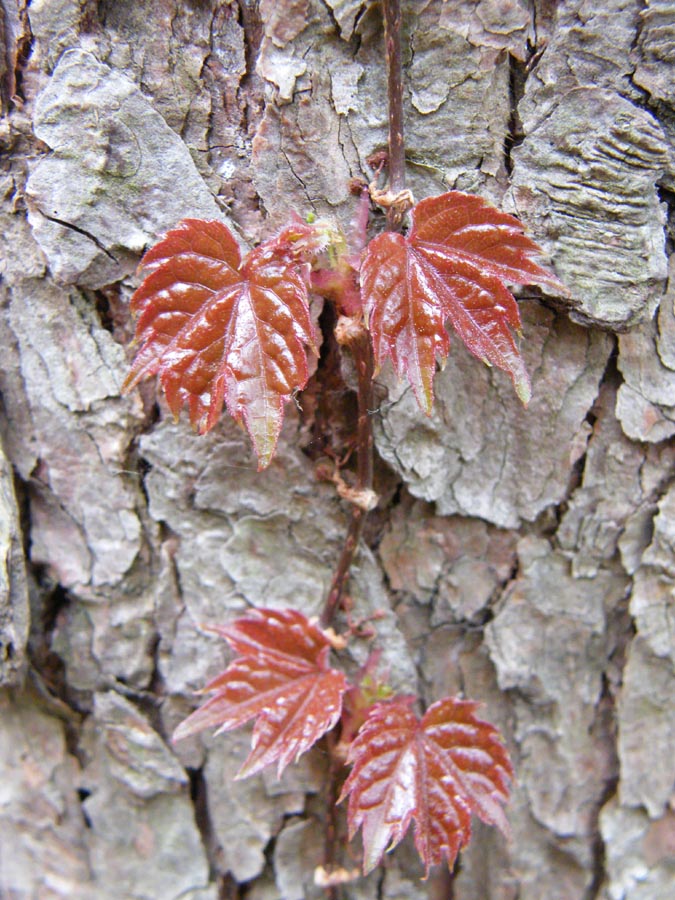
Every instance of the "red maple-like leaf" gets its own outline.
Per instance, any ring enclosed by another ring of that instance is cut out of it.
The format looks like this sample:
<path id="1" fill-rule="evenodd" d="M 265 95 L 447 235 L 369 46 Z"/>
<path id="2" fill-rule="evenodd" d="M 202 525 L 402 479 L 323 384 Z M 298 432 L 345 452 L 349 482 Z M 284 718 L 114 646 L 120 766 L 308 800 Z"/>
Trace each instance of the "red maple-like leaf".
<path id="1" fill-rule="evenodd" d="M 131 309 L 139 314 L 135 335 L 140 347 L 123 389 L 128 391 L 145 377 L 158 374 L 170 409 L 177 416 L 183 404 L 187 406 L 192 424 L 203 434 L 214 426 L 225 403 L 232 417 L 246 425 L 262 470 L 273 456 L 282 423 L 284 402 L 296 391 L 304 387 L 309 376 L 305 345 L 315 348 L 315 334 L 308 308 L 309 265 L 290 252 L 290 230 L 253 251 L 242 261 L 236 239 L 222 222 L 186 219 L 146 253 L 142 266 L 151 270 L 131 299 Z"/>
<path id="2" fill-rule="evenodd" d="M 376 704 L 350 747 L 347 761 L 354 765 L 342 791 L 341 800 L 349 796 L 348 813 L 350 840 L 361 825 L 364 849 L 364 873 L 368 873 L 379 863 L 385 851 L 399 843 L 414 818 L 416 847 L 427 869 L 445 858 L 451 869 L 460 850 L 471 836 L 471 812 L 507 833 L 508 826 L 501 804 L 508 800 L 508 782 L 514 771 L 495 727 L 475 717 L 477 703 L 450 698 L 433 703 L 420 721 L 410 707 L 414 698 L 399 697 L 391 701 Z"/>
<path id="3" fill-rule="evenodd" d="M 445 325 L 448 320 L 473 355 L 508 372 L 521 399 L 526 404 L 531 393 L 528 375 L 509 329 L 520 329 L 520 316 L 514 297 L 504 284 L 537 284 L 551 287 L 557 292 L 568 293 L 560 281 L 532 259 L 542 250 L 524 234 L 520 221 L 494 208 L 480 197 L 453 191 L 419 202 L 411 213 L 412 227 L 407 237 L 389 231 L 371 240 L 361 265 L 361 286 L 377 366 L 390 356 L 399 378 L 406 374 L 422 411 L 430 415 L 433 401 L 433 381 L 437 358 L 444 363 L 451 347 Z"/>
<path id="4" fill-rule="evenodd" d="M 338 722 L 342 709 L 342 698 L 347 686 L 345 675 L 328 666 L 329 642 L 321 630 L 298 611 L 258 609 L 227 626 L 214 627 L 209 629 L 224 637 L 238 656 L 223 673 L 208 684 L 202 692 L 214 695 L 177 727 L 173 737 L 174 742 L 207 728 L 218 726 L 218 733 L 236 728 L 255 718 L 251 752 L 237 776 L 242 778 L 255 773 L 270 764 L 277 763 L 279 776 L 288 764 L 306 751 Z"/>

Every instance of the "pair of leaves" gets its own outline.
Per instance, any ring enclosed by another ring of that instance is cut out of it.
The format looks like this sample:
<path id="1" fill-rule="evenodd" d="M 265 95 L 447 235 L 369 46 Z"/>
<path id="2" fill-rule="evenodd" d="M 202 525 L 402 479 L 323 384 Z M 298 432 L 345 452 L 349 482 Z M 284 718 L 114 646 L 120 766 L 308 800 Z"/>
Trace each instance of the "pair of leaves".
<path id="1" fill-rule="evenodd" d="M 445 858 L 450 867 L 470 836 L 472 811 L 486 822 L 507 830 L 502 804 L 508 799 L 508 782 L 513 770 L 495 727 L 475 717 L 477 703 L 448 698 L 432 705 L 420 721 L 411 709 L 413 698 L 400 697 L 373 704 L 348 752 L 348 763 L 354 766 L 343 788 L 341 800 L 349 797 L 348 814 L 350 837 L 362 826 L 365 873 L 376 867 L 386 850 L 398 844 L 414 819 L 416 847 L 427 869 Z M 279 775 L 290 761 L 306 751 L 338 722 L 347 685 L 344 675 L 328 665 L 329 641 L 323 632 L 297 611 L 257 610 L 227 626 L 211 629 L 226 639 L 239 657 L 203 690 L 214 695 L 175 730 L 174 741 L 215 726 L 222 733 L 255 718 L 251 752 L 237 778 L 253 774 L 276 762 Z"/>
<path id="2" fill-rule="evenodd" d="M 360 265 L 361 309 L 354 275 L 357 262 L 334 248 L 340 243 L 326 226 L 295 223 L 242 259 L 235 238 L 222 222 L 187 219 L 144 256 L 143 266 L 151 270 L 132 298 L 132 310 L 139 313 L 136 336 L 140 348 L 123 389 L 129 390 L 146 376 L 158 374 L 174 416 L 184 404 L 200 433 L 213 428 L 225 403 L 232 416 L 249 430 L 261 469 L 270 464 L 281 428 L 284 403 L 307 383 L 307 346 L 316 351 L 316 339 L 308 308 L 309 286 L 324 292 L 346 313 L 366 315 L 378 367 L 390 356 L 399 377 L 408 377 L 422 411 L 431 414 L 436 360 L 445 361 L 451 347 L 445 325 L 448 320 L 473 355 L 508 372 L 523 403 L 531 396 L 528 376 L 510 331 L 521 327 L 517 304 L 505 284 L 538 284 L 564 292 L 561 282 L 534 261 L 540 248 L 525 235 L 518 220 L 494 208 L 478 197 L 456 191 L 422 201 L 411 211 L 412 226 L 408 236 L 386 232 L 369 243 Z M 309 266 L 333 238 L 332 265 Z"/>

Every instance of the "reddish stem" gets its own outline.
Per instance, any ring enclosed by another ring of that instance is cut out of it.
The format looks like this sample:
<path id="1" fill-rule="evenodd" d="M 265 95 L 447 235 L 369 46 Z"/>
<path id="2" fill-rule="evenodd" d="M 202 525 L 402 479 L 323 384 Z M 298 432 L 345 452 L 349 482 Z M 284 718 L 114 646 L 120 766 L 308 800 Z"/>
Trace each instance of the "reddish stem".
<path id="1" fill-rule="evenodd" d="M 387 69 L 389 116 L 389 169 L 390 191 L 395 194 L 405 189 L 405 154 L 403 120 L 401 47 L 401 15 L 400 0 L 384 0 L 385 45 Z M 357 461 L 357 490 L 372 490 L 373 474 L 373 440 L 371 414 L 373 406 L 373 386 L 374 366 L 372 346 L 367 332 L 364 327 L 361 337 L 350 344 L 357 372 L 358 386 Z M 346 538 L 334 575 L 321 619 L 321 627 L 329 627 L 340 605 L 349 574 L 362 532 L 367 510 L 354 505 Z M 398 230 L 401 224 L 399 212 L 393 208 L 387 213 L 387 226 L 389 230 Z"/>
<path id="2" fill-rule="evenodd" d="M 388 169 L 389 173 L 389 188 L 392 194 L 397 194 L 405 189 L 405 153 L 403 115 L 402 64 L 401 51 L 401 15 L 400 0 L 384 0 L 385 49 L 387 66 L 388 113 L 389 135 L 388 143 L 389 149 Z M 397 231 L 400 227 L 401 217 L 395 208 L 390 208 L 387 214 L 387 230 Z"/>
<path id="3" fill-rule="evenodd" d="M 400 32 L 401 16 L 399 0 L 384 0 L 385 36 L 388 83 L 389 117 L 389 166 L 390 190 L 395 193 L 405 189 L 405 151 L 404 147 Z M 369 334 L 364 325 L 359 336 L 349 343 L 357 372 L 357 489 L 363 492 L 372 490 L 373 478 L 373 440 L 372 423 L 374 363 L 372 346 Z M 367 509 L 352 504 L 350 524 L 321 618 L 321 627 L 328 628 L 340 606 L 351 567 L 363 530 Z M 335 754 L 336 734 L 331 732 L 326 739 L 330 758 L 328 820 L 325 851 L 325 860 L 327 867 L 335 863 L 336 807 L 338 764 Z M 387 215 L 387 229 L 396 230 L 400 227 L 400 218 L 392 208 Z M 337 888 L 329 888 L 328 900 L 337 900 L 339 892 Z"/>
<path id="4" fill-rule="evenodd" d="M 350 345 L 357 372 L 357 400 L 358 408 L 357 431 L 357 490 L 362 491 L 371 490 L 373 481 L 373 439 L 371 415 L 372 406 L 374 366 L 369 334 L 363 329 L 362 335 Z M 361 507 L 354 505 L 348 530 L 341 554 L 333 578 L 321 620 L 322 627 L 329 627 L 342 599 L 346 583 L 359 542 L 367 512 Z"/>
<path id="5" fill-rule="evenodd" d="M 337 737 L 335 728 L 325 736 L 329 760 L 329 770 L 326 788 L 327 798 L 327 817 L 324 852 L 324 866 L 327 871 L 331 871 L 336 863 L 337 825 L 338 776 L 341 765 L 336 756 L 335 749 L 337 742 Z M 338 886 L 332 886 L 327 889 L 327 900 L 339 900 L 340 892 Z"/>

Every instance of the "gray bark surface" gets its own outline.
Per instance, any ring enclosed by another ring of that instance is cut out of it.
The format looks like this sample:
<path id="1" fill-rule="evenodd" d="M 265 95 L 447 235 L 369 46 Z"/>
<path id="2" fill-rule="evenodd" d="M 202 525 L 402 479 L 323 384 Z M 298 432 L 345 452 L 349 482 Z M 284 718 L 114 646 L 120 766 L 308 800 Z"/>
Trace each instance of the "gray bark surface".
<path id="1" fill-rule="evenodd" d="M 198 702 L 193 693 L 226 665 L 226 650 L 203 626 L 230 620 L 252 606 L 291 606 L 318 616 L 346 528 L 349 512 L 331 485 L 318 481 L 308 453 L 308 412 L 289 406 L 277 456 L 267 471 L 258 474 L 246 435 L 226 418 L 205 438 L 170 417 L 152 384 L 121 398 L 133 326 L 127 308 L 142 250 L 185 216 L 221 219 L 249 246 L 273 233 L 293 210 L 350 222 L 356 210 L 349 179 L 370 177 L 367 158 L 386 145 L 386 92 L 380 7 L 359 0 L 0 0 L 0 646 L 0 898 L 99 900 L 295 900 L 323 896 L 312 876 L 323 855 L 325 758 L 314 750 L 284 774 L 232 780 L 247 753 L 249 733 L 195 737 L 173 746 L 171 731 Z M 504 374 L 483 366 L 453 340 L 452 356 L 437 378 L 434 414 L 426 420 L 387 366 L 378 376 L 374 418 L 382 508 L 372 517 L 350 584 L 354 618 L 375 614 L 383 665 L 397 690 L 421 693 L 427 703 L 451 692 L 478 699 L 506 737 L 516 769 L 508 840 L 479 824 L 452 883 L 452 900 L 670 900 L 675 894 L 675 280 L 672 264 L 675 169 L 675 3 L 663 0 L 410 0 L 403 4 L 407 177 L 417 199 L 452 188 L 477 192 L 520 217 L 571 292 L 566 299 L 522 293 L 523 347 L 534 396 L 523 410 Z M 344 888 L 349 900 L 451 896 L 437 872 L 428 884 L 407 839 L 381 870 Z M 369 642 L 354 639 L 344 661 L 352 672 L 368 658 Z"/>

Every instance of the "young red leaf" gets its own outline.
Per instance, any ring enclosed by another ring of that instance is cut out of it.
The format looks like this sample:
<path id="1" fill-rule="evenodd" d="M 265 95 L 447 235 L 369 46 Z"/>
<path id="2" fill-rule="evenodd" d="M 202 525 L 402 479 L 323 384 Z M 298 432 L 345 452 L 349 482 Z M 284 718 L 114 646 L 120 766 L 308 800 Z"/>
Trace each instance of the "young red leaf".
<path id="1" fill-rule="evenodd" d="M 339 314 L 344 316 L 355 317 L 362 311 L 362 301 L 359 278 L 360 255 L 367 242 L 366 235 L 369 211 L 369 192 L 364 189 L 361 194 L 357 211 L 347 239 L 337 230 L 333 231 L 328 258 L 323 265 L 315 266 L 312 272 L 312 287 L 315 292 L 332 301 L 335 305 Z"/>
<path id="2" fill-rule="evenodd" d="M 501 804 L 508 800 L 508 782 L 513 773 L 507 752 L 495 728 L 475 716 L 477 703 L 450 698 L 433 703 L 420 721 L 410 708 L 413 698 L 397 698 L 391 701 L 376 704 L 350 747 L 347 761 L 354 765 L 342 791 L 341 800 L 349 796 L 348 813 L 350 840 L 361 825 L 364 848 L 364 873 L 368 873 L 379 863 L 385 851 L 399 843 L 414 818 L 415 824 L 415 845 L 427 870 L 445 858 L 452 869 L 459 850 L 468 843 L 471 833 L 471 812 L 507 833 L 508 826 Z"/>
<path id="3" fill-rule="evenodd" d="M 139 314 L 135 335 L 140 347 L 123 389 L 127 392 L 145 377 L 158 374 L 172 412 L 177 416 L 183 404 L 187 406 L 192 424 L 203 434 L 213 428 L 225 402 L 232 417 L 245 425 L 251 437 L 260 468 L 267 466 L 273 456 L 283 419 L 283 406 L 294 391 L 304 388 L 308 375 L 305 344 L 315 347 L 315 335 L 308 308 L 309 266 L 293 257 L 278 240 L 259 246 L 242 262 L 238 245 L 228 228 L 220 222 L 186 219 L 145 255 L 142 266 L 151 270 L 131 299 L 131 309 Z"/>
<path id="4" fill-rule="evenodd" d="M 459 192 L 451 192 L 421 201 L 411 212 L 412 226 L 407 237 L 390 232 L 379 235 L 368 246 L 361 267 L 362 290 L 377 366 L 390 356 L 399 378 L 406 374 L 422 411 L 431 414 L 436 357 L 443 363 L 451 346 L 445 326 L 447 319 L 473 355 L 508 372 L 522 401 L 527 404 L 531 393 L 529 379 L 510 329 L 520 329 L 520 316 L 514 297 L 504 284 L 539 284 L 567 293 L 559 279 L 532 260 L 542 250 L 524 234 L 519 220 L 494 208 L 481 198 Z"/>
<path id="5" fill-rule="evenodd" d="M 253 611 L 229 625 L 210 628 L 224 638 L 238 656 L 223 673 L 208 684 L 203 692 L 214 696 L 178 726 L 173 736 L 174 742 L 208 728 L 218 726 L 218 733 L 236 728 L 255 718 L 251 752 L 237 776 L 241 778 L 254 774 L 269 764 L 277 763 L 279 776 L 288 763 L 306 751 L 338 722 L 342 709 L 342 698 L 347 686 L 345 675 L 328 666 L 329 642 L 320 629 L 298 611 L 261 609 Z"/>

